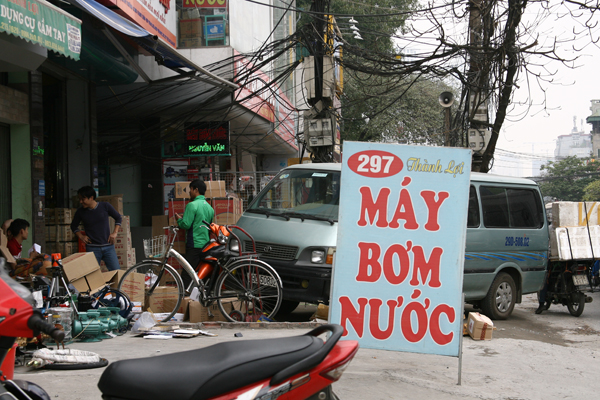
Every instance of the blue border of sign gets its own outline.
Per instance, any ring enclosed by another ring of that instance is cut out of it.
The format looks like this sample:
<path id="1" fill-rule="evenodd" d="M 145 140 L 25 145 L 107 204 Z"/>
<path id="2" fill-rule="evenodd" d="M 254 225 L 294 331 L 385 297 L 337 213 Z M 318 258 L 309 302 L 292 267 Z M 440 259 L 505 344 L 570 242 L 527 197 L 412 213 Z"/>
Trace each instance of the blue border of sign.
<path id="1" fill-rule="evenodd" d="M 458 356 L 462 331 L 462 290 L 471 159 L 471 150 L 463 149 L 372 143 L 344 142 L 337 250 L 332 282 L 330 309 L 330 322 L 343 324 L 346 339 L 358 340 L 362 347 L 453 356 Z"/>

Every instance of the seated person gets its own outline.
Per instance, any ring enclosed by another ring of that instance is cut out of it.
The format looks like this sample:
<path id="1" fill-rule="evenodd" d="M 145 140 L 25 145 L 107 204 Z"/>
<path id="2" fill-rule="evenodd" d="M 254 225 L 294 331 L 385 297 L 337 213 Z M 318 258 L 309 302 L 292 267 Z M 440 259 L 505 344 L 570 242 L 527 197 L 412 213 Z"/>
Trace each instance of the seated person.
<path id="1" fill-rule="evenodd" d="M 22 242 L 28 238 L 29 222 L 23 219 L 15 219 L 8 229 L 12 236 L 7 245 L 8 250 L 15 258 L 17 263 L 13 270 L 8 273 L 12 276 L 16 276 L 25 277 L 31 274 L 40 275 L 46 275 L 46 267 L 50 267 L 52 263 L 50 255 L 37 253 L 35 250 L 29 253 L 28 258 L 21 257 L 22 249 Z"/>

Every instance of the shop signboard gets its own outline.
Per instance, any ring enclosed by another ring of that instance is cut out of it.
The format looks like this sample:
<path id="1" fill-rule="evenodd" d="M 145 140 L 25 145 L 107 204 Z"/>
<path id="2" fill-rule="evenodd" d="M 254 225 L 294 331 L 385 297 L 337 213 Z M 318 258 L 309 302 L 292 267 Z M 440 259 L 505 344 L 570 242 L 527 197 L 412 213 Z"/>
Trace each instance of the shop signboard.
<path id="1" fill-rule="evenodd" d="M 81 32 L 81 21 L 57 7 L 43 0 L 0 0 L 0 32 L 5 32 L 30 42 L 38 44 L 50 50 L 76 60 L 80 59 L 82 37 Z"/>
<path id="2" fill-rule="evenodd" d="M 344 326 L 344 338 L 358 340 L 361 347 L 452 356 L 459 356 L 460 340 L 462 336 L 462 288 L 470 173 L 471 152 L 467 149 L 356 142 L 344 142 L 337 250 L 333 272 L 332 293 L 330 305 L 330 321 Z"/>
<path id="3" fill-rule="evenodd" d="M 227 8 L 227 0 L 183 0 L 183 8 Z"/>
<path id="4" fill-rule="evenodd" d="M 229 122 L 195 122 L 186 125 L 185 132 L 185 140 L 184 151 L 187 156 L 230 156 L 230 139 Z"/>
<path id="5" fill-rule="evenodd" d="M 107 0 L 118 7 L 130 18 L 139 25 L 165 42 L 175 49 L 177 46 L 177 13 L 175 0 Z"/>

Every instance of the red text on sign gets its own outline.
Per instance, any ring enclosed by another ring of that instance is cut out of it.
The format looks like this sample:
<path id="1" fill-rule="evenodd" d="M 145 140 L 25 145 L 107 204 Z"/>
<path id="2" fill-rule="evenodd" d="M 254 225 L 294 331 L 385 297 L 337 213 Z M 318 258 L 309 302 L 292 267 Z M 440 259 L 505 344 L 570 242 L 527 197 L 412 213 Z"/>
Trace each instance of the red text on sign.
<path id="1" fill-rule="evenodd" d="M 395 210 L 391 218 L 388 221 L 388 202 L 391 191 L 389 188 L 382 188 L 374 199 L 370 186 L 364 186 L 359 189 L 361 195 L 360 200 L 360 217 L 358 221 L 358 226 L 375 225 L 380 228 L 388 228 L 396 229 L 402 227 L 409 230 L 415 230 L 419 228 L 410 192 L 403 187 L 400 192 Z M 422 190 L 420 194 L 426 206 L 427 212 L 427 221 L 423 227 L 428 231 L 438 231 L 440 228 L 438 221 L 440 208 L 443 202 L 449 197 L 449 193 L 444 191 L 436 192 L 428 190 Z M 401 219 L 403 222 L 402 226 L 400 223 Z"/>
<path id="2" fill-rule="evenodd" d="M 440 273 L 440 268 L 443 249 L 439 247 L 434 247 L 427 260 L 422 246 L 414 246 L 410 240 L 406 245 L 394 244 L 387 248 L 383 254 L 383 264 L 381 260 L 382 251 L 379 244 L 371 242 L 358 242 L 359 258 L 358 262 L 359 266 L 358 273 L 356 277 L 356 282 L 377 282 L 382 274 L 391 285 L 399 285 L 404 282 L 412 269 L 412 277 L 409 283 L 413 286 L 426 285 L 433 288 L 441 288 Z M 398 262 L 398 268 L 394 267 L 396 258 Z M 412 252 L 412 266 L 409 252 Z"/>
<path id="3" fill-rule="evenodd" d="M 389 339 L 394 331 L 394 327 L 399 324 L 403 336 L 408 342 L 416 343 L 424 339 L 428 331 L 435 344 L 445 345 L 450 343 L 455 335 L 451 332 L 443 333 L 441 327 L 442 321 L 454 322 L 456 317 L 455 310 L 447 304 L 439 304 L 430 311 L 431 302 L 427 297 L 422 303 L 414 299 L 410 301 L 403 307 L 404 301 L 402 295 L 396 299 L 390 299 L 385 302 L 381 299 L 375 298 L 369 299 L 361 297 L 357 299 L 358 310 L 348 296 L 341 296 L 339 300 L 341 308 L 341 324 L 344 329 L 344 336 L 348 335 L 348 323 L 353 328 L 359 338 L 365 337 L 365 321 L 367 321 L 366 327 L 370 336 L 378 340 L 384 340 Z M 385 308 L 384 312 L 385 320 L 380 322 L 380 311 L 383 306 Z M 385 322 L 384 328 L 380 325 Z"/>

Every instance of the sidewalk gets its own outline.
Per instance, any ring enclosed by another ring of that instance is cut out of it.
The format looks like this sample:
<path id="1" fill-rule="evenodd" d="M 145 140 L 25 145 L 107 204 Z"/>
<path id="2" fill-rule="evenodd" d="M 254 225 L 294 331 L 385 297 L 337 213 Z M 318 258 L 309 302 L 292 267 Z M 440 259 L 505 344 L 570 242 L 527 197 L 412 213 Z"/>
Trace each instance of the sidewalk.
<path id="1" fill-rule="evenodd" d="M 351 400 L 378 399 L 412 399 L 416 400 L 481 399 L 499 400 L 514 399 L 532 399 L 597 398 L 597 389 L 594 384 L 600 374 L 600 339 L 597 334 L 584 335 L 576 332 L 562 332 L 565 338 L 564 345 L 548 343 L 542 341 L 505 338 L 495 338 L 490 341 L 475 341 L 465 335 L 463 345 L 462 385 L 458 386 L 458 358 L 367 349 L 362 348 L 334 388 L 340 399 Z M 272 338 L 303 334 L 317 324 L 311 323 L 250 323 L 228 324 L 213 323 L 205 325 L 202 329 L 219 335 L 215 337 L 204 336 L 188 339 L 150 340 L 134 337 L 129 334 L 95 343 L 74 343 L 71 348 L 96 352 L 111 362 L 123 359 L 149 357 L 208 346 L 223 341 Z M 102 397 L 96 385 L 103 369 L 64 371 L 29 370 L 24 367 L 16 367 L 15 378 L 32 381 L 42 386 L 53 399 L 70 400 L 98 400 Z M 243 337 L 234 337 L 235 333 L 241 333 Z"/>

